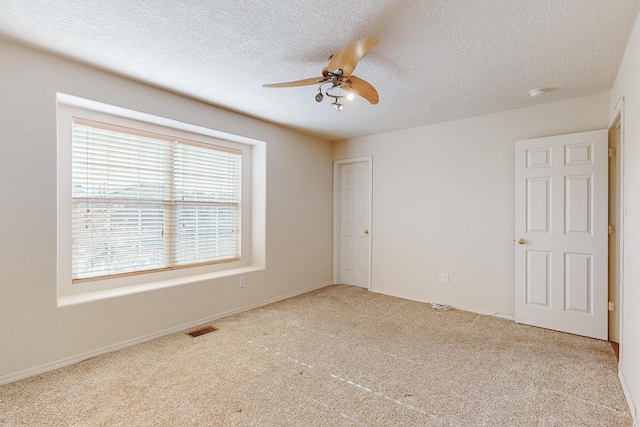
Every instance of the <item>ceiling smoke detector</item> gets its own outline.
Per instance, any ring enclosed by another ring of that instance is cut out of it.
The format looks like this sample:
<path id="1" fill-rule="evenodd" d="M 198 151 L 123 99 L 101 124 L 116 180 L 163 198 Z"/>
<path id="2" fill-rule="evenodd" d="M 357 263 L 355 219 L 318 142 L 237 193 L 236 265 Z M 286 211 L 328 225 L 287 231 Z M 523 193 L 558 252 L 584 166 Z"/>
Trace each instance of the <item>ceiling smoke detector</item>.
<path id="1" fill-rule="evenodd" d="M 537 88 L 533 89 L 528 92 L 529 94 L 532 98 L 535 97 L 539 96 L 545 93 L 546 92 L 546 88 Z"/>

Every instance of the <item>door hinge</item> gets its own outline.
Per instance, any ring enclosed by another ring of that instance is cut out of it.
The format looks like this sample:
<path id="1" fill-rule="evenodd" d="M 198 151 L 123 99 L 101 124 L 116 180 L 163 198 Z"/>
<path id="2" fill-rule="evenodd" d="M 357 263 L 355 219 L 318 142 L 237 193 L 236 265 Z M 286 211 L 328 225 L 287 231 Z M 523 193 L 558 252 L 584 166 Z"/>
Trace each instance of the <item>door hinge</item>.
<path id="1" fill-rule="evenodd" d="M 610 235 L 615 234 L 616 231 L 615 226 L 616 225 L 609 225 L 608 228 L 608 234 Z"/>
<path id="2" fill-rule="evenodd" d="M 616 149 L 614 147 L 610 147 L 608 150 L 608 156 L 609 158 L 613 158 L 616 154 Z"/>
<path id="3" fill-rule="evenodd" d="M 610 301 L 608 303 L 608 311 L 611 312 L 615 311 L 615 306 L 614 302 Z"/>

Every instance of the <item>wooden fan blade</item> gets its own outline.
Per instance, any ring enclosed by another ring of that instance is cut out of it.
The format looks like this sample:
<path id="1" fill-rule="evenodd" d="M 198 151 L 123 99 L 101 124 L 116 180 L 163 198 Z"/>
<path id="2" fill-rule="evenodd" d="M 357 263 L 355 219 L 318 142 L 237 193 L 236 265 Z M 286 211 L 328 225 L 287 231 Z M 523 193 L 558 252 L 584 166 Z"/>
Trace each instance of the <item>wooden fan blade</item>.
<path id="1" fill-rule="evenodd" d="M 376 104 L 379 102 L 379 98 L 378 94 L 376 90 L 372 85 L 365 81 L 359 78 L 354 76 L 350 76 L 348 80 L 354 93 L 368 100 L 372 104 Z"/>
<path id="2" fill-rule="evenodd" d="M 362 39 L 343 48 L 335 54 L 332 57 L 327 68 L 331 72 L 335 73 L 339 70 L 342 70 L 342 75 L 348 77 L 352 74 L 358 61 L 373 47 L 378 43 L 376 39 Z"/>
<path id="3" fill-rule="evenodd" d="M 292 87 L 299 86 L 312 85 L 320 83 L 327 79 L 324 77 L 317 77 L 295 81 L 281 83 L 269 84 L 264 84 L 263 87 Z"/>

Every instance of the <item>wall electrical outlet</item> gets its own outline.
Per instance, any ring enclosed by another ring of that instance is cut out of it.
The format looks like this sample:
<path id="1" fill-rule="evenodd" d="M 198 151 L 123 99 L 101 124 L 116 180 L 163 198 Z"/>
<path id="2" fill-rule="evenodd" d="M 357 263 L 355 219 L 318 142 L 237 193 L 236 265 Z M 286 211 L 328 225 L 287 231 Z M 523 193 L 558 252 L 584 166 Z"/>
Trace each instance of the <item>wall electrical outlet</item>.
<path id="1" fill-rule="evenodd" d="M 449 277 L 448 273 L 442 273 L 441 276 L 441 282 L 444 284 L 448 284 L 449 282 Z"/>
<path id="2" fill-rule="evenodd" d="M 246 285 L 246 277 L 244 276 L 240 276 L 240 287 L 245 287 Z"/>

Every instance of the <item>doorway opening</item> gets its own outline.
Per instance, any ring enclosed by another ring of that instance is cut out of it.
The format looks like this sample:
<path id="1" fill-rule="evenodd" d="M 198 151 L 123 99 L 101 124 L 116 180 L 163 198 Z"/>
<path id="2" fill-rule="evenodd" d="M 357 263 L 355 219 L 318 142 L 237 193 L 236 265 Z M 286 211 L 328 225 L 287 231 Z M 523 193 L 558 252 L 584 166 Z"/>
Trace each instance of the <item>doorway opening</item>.
<path id="1" fill-rule="evenodd" d="M 617 356 L 619 354 L 618 343 L 621 343 L 622 331 L 623 287 L 623 240 L 624 213 L 623 190 L 623 103 L 621 99 L 616 108 L 617 114 L 609 129 L 609 222 L 608 263 L 609 309 L 609 339 L 613 344 Z"/>

